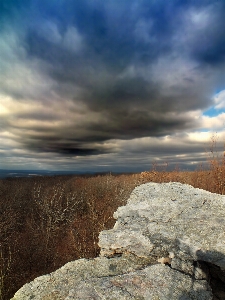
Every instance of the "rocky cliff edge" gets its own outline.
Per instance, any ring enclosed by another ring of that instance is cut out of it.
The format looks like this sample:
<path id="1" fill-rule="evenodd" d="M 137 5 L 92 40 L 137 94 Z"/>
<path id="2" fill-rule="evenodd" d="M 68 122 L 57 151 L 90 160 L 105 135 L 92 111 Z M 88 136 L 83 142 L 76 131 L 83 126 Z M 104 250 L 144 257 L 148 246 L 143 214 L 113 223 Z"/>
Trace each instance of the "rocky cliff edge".
<path id="1" fill-rule="evenodd" d="M 53 273 L 39 277 L 22 287 L 15 295 L 13 300 L 30 299 L 44 300 L 71 299 L 83 300 L 87 299 L 122 300 L 128 299 L 181 300 L 191 300 L 225 299 L 225 197 L 178 183 L 147 183 L 134 189 L 126 206 L 119 207 L 114 216 L 117 220 L 113 229 L 101 232 L 99 238 L 99 245 L 101 249 L 100 257 L 93 259 L 82 259 L 68 263 Z"/>

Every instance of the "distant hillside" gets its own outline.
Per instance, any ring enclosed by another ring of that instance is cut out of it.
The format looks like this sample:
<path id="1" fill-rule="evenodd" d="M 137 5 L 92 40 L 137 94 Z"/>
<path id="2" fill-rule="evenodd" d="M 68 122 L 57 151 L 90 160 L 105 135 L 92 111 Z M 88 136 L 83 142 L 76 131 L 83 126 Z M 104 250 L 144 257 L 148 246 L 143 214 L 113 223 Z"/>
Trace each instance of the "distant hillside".
<path id="1" fill-rule="evenodd" d="M 15 177 L 26 177 L 41 176 L 45 176 L 64 175 L 81 175 L 85 173 L 74 171 L 57 171 L 39 170 L 10 170 L 0 169 L 0 178 Z M 87 173 L 90 174 L 94 174 L 92 173 Z"/>

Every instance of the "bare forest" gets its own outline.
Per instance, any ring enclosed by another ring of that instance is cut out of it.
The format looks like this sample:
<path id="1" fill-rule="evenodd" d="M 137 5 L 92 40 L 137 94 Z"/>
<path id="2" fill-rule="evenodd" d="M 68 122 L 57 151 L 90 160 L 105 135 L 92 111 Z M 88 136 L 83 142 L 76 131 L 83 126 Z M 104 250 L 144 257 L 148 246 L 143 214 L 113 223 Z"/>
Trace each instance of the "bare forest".
<path id="1" fill-rule="evenodd" d="M 0 300 L 9 300 L 20 287 L 38 276 L 52 272 L 67 262 L 81 258 L 90 258 L 95 257 L 99 254 L 98 241 L 99 232 L 105 229 L 112 228 L 115 222 L 113 215 L 117 208 L 125 204 L 130 194 L 135 187 L 146 182 L 179 182 L 189 184 L 195 187 L 207 190 L 214 193 L 225 194 L 225 157 L 216 153 L 212 147 L 208 158 L 206 167 L 199 166 L 195 171 L 182 171 L 176 168 L 172 171 L 167 172 L 167 165 L 161 166 L 153 165 L 151 170 L 137 174 L 115 175 L 108 174 L 89 177 L 69 176 L 62 176 L 23 178 L 8 178 L 0 180 Z"/>

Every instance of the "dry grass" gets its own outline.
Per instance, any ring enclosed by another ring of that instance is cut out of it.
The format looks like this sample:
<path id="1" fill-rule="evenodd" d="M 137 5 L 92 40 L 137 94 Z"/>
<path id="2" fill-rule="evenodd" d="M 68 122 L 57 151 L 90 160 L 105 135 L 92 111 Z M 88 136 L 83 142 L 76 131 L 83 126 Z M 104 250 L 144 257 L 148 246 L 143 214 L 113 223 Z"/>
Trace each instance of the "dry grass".
<path id="1" fill-rule="evenodd" d="M 155 165 L 152 171 L 135 174 L 114 176 L 110 175 L 97 176 L 88 178 L 71 176 L 39 177 L 34 178 L 6 179 L 0 180 L 0 300 L 9 300 L 22 285 L 40 275 L 53 271 L 69 261 L 84 257 L 88 258 L 97 256 L 99 252 L 98 244 L 98 236 L 100 231 L 111 228 L 114 224 L 113 214 L 118 207 L 125 204 L 132 190 L 140 184 L 148 182 L 172 182 L 176 181 L 187 184 L 216 193 L 225 194 L 225 157 L 219 155 L 213 147 L 208 158 L 209 167 L 207 171 L 201 168 L 193 172 L 182 172 L 177 168 L 171 172 L 166 171 L 166 166 L 158 171 Z"/>

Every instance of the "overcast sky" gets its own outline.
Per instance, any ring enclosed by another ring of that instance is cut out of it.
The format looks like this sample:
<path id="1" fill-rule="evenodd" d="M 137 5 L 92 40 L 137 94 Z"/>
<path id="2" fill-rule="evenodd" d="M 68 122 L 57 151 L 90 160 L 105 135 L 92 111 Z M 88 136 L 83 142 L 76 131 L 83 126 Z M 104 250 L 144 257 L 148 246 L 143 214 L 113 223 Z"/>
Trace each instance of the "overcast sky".
<path id="1" fill-rule="evenodd" d="M 177 163 L 183 168 L 193 168 L 206 157 L 206 151 L 213 133 L 217 132 L 220 141 L 225 140 L 225 0 L 219 0 L 75 0 L 0 0 L 0 169 L 74 170 L 79 171 L 132 171 L 149 170 L 153 161 L 159 163 L 168 162 L 171 166 Z"/>

